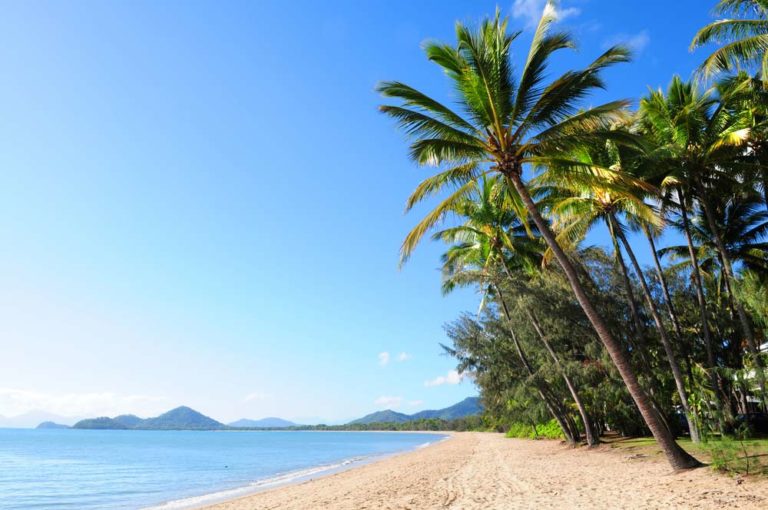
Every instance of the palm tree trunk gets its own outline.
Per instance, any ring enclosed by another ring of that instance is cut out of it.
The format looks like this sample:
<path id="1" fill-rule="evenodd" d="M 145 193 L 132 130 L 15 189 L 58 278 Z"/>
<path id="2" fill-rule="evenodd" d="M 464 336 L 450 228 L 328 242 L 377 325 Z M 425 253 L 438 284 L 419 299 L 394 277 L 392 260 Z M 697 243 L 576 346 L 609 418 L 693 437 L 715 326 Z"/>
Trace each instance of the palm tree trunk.
<path id="1" fill-rule="evenodd" d="M 656 248 L 654 238 L 646 224 L 642 228 L 649 243 L 656 270 L 662 289 L 668 314 L 669 314 L 677 339 L 681 346 L 685 346 L 684 337 L 677 313 L 675 309 L 659 257 Z M 693 388 L 694 380 L 692 373 L 690 347 L 685 349 L 684 356 L 690 388 Z M 700 440 L 699 430 L 697 425 L 695 425 L 698 439 Z M 690 425 L 690 417 L 689 419 L 689 427 Z"/>
<path id="2" fill-rule="evenodd" d="M 678 186 L 677 190 L 680 203 L 680 212 L 689 253 L 693 269 L 693 277 L 696 290 L 701 320 L 702 332 L 707 358 L 708 370 L 711 384 L 714 389 L 715 403 L 718 414 L 718 425 L 721 432 L 725 430 L 723 419 L 723 405 L 721 397 L 721 385 L 715 372 L 716 364 L 711 334 L 709 326 L 706 302 L 703 281 L 697 255 L 693 243 L 687 211 L 687 201 L 682 187 Z"/>
<path id="3" fill-rule="evenodd" d="M 635 335 L 637 343 L 637 350 L 643 363 L 649 372 L 653 374 L 653 367 L 646 353 L 647 344 L 645 334 L 645 328 L 640 318 L 639 312 L 629 276 L 628 270 L 619 246 L 617 236 L 614 230 L 613 222 L 608 222 L 609 231 L 613 245 L 616 263 L 618 265 L 627 297 L 631 315 L 634 325 Z"/>
<path id="4" fill-rule="evenodd" d="M 643 230 L 649 243 L 656 270 L 662 289 L 668 314 L 673 325 L 674 330 L 679 342 L 683 342 L 684 338 L 678 316 L 674 307 L 668 287 L 658 255 L 653 237 L 650 231 L 646 225 L 643 225 Z"/>
<path id="5" fill-rule="evenodd" d="M 577 437 L 573 433 L 564 412 L 558 410 L 560 406 L 555 405 L 554 400 L 548 388 L 542 382 L 536 382 L 535 384 L 538 393 L 551 415 L 557 422 L 560 427 L 567 442 L 572 445 L 577 444 Z M 494 283 L 493 285 L 499 295 L 499 299 L 506 319 L 512 340 L 521 362 L 529 376 L 533 377 L 535 373 L 530 363 L 525 354 L 514 330 L 512 326 L 510 313 L 503 296 L 500 286 Z"/>
<path id="6" fill-rule="evenodd" d="M 548 352 L 569 390 L 581 416 L 584 427 L 587 443 L 590 447 L 595 446 L 599 443 L 599 439 L 594 433 L 591 419 L 585 407 L 575 386 L 564 369 L 557 355 L 554 351 L 549 342 L 533 312 L 526 308 L 526 312 L 537 334 Z"/>
<path id="7" fill-rule="evenodd" d="M 520 171 L 514 171 L 507 174 L 535 223 L 568 279 L 576 298 L 595 329 L 644 419 L 646 424 L 664 452 L 673 469 L 678 470 L 698 467 L 702 464 L 680 447 L 676 442 L 672 434 L 664 425 L 660 416 L 641 387 L 627 356 L 620 343 L 614 339 L 607 325 L 592 304 L 580 282 L 576 271 L 565 253 L 559 245 L 549 226 L 540 213 L 522 180 Z"/>
<path id="8" fill-rule="evenodd" d="M 645 298 L 645 300 L 653 319 L 657 329 L 668 360 L 685 415 L 688 425 L 690 435 L 692 442 L 699 442 L 699 436 L 693 416 L 690 410 L 687 393 L 685 387 L 683 375 L 655 302 L 652 296 L 643 272 L 631 247 L 626 238 L 615 217 L 611 214 L 610 219 L 614 225 L 614 229 L 622 242 L 629 257 L 635 272 L 640 282 Z"/>
<path id="9" fill-rule="evenodd" d="M 764 409 L 768 409 L 768 403 L 766 399 L 766 383 L 763 364 L 759 355 L 759 348 L 754 336 L 749 320 L 741 300 L 734 296 L 734 300 L 738 317 L 744 334 L 751 353 L 755 360 L 757 379 L 761 394 L 761 398 Z M 710 229 L 722 261 L 724 271 L 729 290 L 736 284 L 731 260 L 723 242 L 712 210 L 701 183 L 697 181 L 697 187 L 701 204 Z"/>

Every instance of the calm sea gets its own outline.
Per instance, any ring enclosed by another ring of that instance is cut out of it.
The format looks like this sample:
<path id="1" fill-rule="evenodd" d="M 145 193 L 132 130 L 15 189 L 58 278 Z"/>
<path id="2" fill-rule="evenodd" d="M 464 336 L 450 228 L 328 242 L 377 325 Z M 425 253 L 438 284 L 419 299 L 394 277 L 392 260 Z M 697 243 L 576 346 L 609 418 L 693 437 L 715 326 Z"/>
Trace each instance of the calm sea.
<path id="1" fill-rule="evenodd" d="M 444 438 L 438 434 L 376 433 L 358 432 L 223 432 L 56 430 L 0 429 L 0 510 L 33 509 L 135 509 L 153 507 L 168 509 L 188 508 L 251 492 L 277 484 L 314 476 L 373 459 L 380 456 L 416 448 Z"/>

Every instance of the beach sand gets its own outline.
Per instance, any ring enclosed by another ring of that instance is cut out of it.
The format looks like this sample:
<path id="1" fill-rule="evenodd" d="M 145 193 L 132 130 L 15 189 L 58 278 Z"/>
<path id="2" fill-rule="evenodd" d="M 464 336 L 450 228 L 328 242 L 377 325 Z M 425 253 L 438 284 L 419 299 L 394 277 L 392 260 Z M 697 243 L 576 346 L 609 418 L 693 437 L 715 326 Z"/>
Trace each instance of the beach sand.
<path id="1" fill-rule="evenodd" d="M 628 452 L 602 447 L 593 450 L 571 449 L 555 441 L 533 441 L 508 439 L 499 434 L 483 433 L 457 433 L 450 439 L 416 451 L 395 456 L 351 470 L 294 485 L 278 488 L 208 507 L 207 510 L 295 509 L 300 510 L 333 509 L 357 510 L 366 509 L 500 509 L 534 508 L 635 509 L 712 509 L 731 508 L 748 509 L 768 508 L 768 480 L 749 478 L 742 481 L 714 473 L 709 467 L 675 474 L 662 459 L 640 458 Z"/>

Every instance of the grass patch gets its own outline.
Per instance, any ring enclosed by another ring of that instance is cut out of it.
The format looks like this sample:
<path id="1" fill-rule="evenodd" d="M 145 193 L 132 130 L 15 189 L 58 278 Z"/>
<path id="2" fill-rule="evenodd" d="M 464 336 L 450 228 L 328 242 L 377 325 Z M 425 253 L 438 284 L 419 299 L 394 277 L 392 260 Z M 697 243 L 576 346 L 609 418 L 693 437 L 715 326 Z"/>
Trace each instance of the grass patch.
<path id="1" fill-rule="evenodd" d="M 705 442 L 693 443 L 688 439 L 681 439 L 677 442 L 687 451 L 716 470 L 732 474 L 768 476 L 768 439 L 748 439 L 742 440 L 725 437 L 709 439 Z M 651 437 L 632 438 L 606 437 L 602 441 L 613 448 L 625 450 L 634 455 L 640 455 L 652 457 L 662 456 L 662 452 L 655 440 Z"/>
<path id="2" fill-rule="evenodd" d="M 513 423 L 508 429 L 505 436 L 511 438 L 536 439 L 563 439 L 562 431 L 557 423 L 554 419 L 542 424 L 537 424 L 534 428 L 531 424 L 517 423 Z"/>

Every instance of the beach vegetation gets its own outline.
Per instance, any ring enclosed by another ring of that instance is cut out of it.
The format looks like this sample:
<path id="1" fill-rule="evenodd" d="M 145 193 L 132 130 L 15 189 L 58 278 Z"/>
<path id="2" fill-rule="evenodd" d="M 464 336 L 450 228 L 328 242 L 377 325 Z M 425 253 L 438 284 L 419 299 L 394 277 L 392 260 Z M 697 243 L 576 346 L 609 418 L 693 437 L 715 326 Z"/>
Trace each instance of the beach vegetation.
<path id="1" fill-rule="evenodd" d="M 486 423 L 515 437 L 535 435 L 556 423 L 558 435 L 570 444 L 596 445 L 601 437 L 650 434 L 675 470 L 700 466 L 699 456 L 724 464 L 733 449 L 765 431 L 739 429 L 739 424 L 768 412 L 766 384 L 768 355 L 768 163 L 768 90 L 764 81 L 768 4 L 760 0 L 722 0 L 716 12 L 733 14 L 734 19 L 717 21 L 696 34 L 693 47 L 720 43 L 693 81 L 671 76 L 669 85 L 638 98 L 594 103 L 591 94 L 606 87 L 604 70 L 631 62 L 631 51 L 621 46 L 610 47 L 588 64 L 560 74 L 547 72 L 553 56 L 569 56 L 576 43 L 571 34 L 557 29 L 557 4 L 549 0 L 519 69 L 513 65 L 519 34 L 499 12 L 474 26 L 457 22 L 455 44 L 432 42 L 425 45 L 426 56 L 451 82 L 455 96 L 444 101 L 397 81 L 383 82 L 378 89 L 389 102 L 380 108 L 409 136 L 411 158 L 420 166 L 434 169 L 406 200 L 406 211 L 425 201 L 434 206 L 406 236 L 400 252 L 404 264 L 425 236 L 444 244 L 442 286 L 445 293 L 464 286 L 478 291 L 479 307 L 448 324 L 445 349 L 480 388 Z M 589 246 L 589 233 L 599 229 L 607 234 L 609 246 Z M 676 438 L 697 447 L 684 449 Z M 640 254 L 652 262 L 645 268 Z"/>

